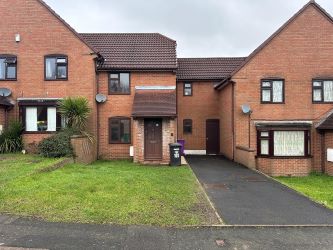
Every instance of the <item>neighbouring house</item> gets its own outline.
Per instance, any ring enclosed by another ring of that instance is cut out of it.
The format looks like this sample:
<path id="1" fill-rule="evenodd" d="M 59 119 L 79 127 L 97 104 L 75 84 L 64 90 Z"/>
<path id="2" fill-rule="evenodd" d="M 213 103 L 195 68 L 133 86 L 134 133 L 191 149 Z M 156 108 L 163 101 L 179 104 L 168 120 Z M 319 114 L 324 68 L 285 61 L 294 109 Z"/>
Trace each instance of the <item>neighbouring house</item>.
<path id="1" fill-rule="evenodd" d="M 313 170 L 333 174 L 333 63 L 329 57 L 333 52 L 333 18 L 314 1 L 309 2 L 272 36 L 247 57 L 177 58 L 176 41 L 157 33 L 102 34 L 98 33 L 80 34 L 73 29 L 41 0 L 7 0 L 0 3 L 0 14 L 5 17 L 0 24 L 1 39 L 0 46 L 0 93 L 7 92 L 6 96 L 0 97 L 0 131 L 7 125 L 10 119 L 21 119 L 25 129 L 23 137 L 26 149 L 32 152 L 40 140 L 59 130 L 64 126 L 64 122 L 57 110 L 58 101 L 66 97 L 84 96 L 89 100 L 93 112 L 89 120 L 89 129 L 96 138 L 96 158 L 107 159 L 132 158 L 136 162 L 151 164 L 169 164 L 169 144 L 180 139 L 185 140 L 185 154 L 220 154 L 245 166 L 256 169 L 270 175 L 306 175 Z"/>

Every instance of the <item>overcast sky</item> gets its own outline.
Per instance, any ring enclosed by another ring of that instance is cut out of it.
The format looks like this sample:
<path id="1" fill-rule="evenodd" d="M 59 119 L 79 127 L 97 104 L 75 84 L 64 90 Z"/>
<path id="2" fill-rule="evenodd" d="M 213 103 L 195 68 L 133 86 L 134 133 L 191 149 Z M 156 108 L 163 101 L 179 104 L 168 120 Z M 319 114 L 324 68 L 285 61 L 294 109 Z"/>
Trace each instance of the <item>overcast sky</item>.
<path id="1" fill-rule="evenodd" d="M 179 57 L 205 57 L 228 56 L 246 56 L 257 47 L 303 6 L 309 1 L 307 0 L 69 0 L 44 0 L 78 32 L 106 32 L 115 33 L 138 32 L 159 32 L 177 41 Z M 331 14 L 333 14 L 333 0 L 317 0 L 317 2 Z"/>

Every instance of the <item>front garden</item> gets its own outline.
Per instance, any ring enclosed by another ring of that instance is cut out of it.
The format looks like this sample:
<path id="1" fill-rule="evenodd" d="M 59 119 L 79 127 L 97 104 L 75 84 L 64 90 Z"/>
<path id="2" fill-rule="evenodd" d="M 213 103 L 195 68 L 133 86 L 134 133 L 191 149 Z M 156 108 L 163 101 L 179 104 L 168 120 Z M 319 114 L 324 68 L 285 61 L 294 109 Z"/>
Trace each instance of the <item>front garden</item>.
<path id="1" fill-rule="evenodd" d="M 70 164 L 54 171 L 46 172 L 41 170 L 46 169 L 62 159 L 50 159 L 36 156 L 17 154 L 0 155 L 0 213 L 6 213 L 24 216 L 32 216 L 49 221 L 64 222 L 133 224 L 142 224 L 168 226 L 218 224 L 218 221 L 203 192 L 199 187 L 194 175 L 189 167 L 179 167 L 173 168 L 169 167 L 141 166 L 128 161 L 99 161 L 91 165 L 86 166 L 77 164 Z"/>
<path id="2" fill-rule="evenodd" d="M 333 177 L 326 175 L 317 173 L 313 173 L 306 177 L 277 177 L 276 179 L 280 182 L 297 191 L 303 194 L 313 200 L 324 205 L 329 208 L 333 209 Z"/>

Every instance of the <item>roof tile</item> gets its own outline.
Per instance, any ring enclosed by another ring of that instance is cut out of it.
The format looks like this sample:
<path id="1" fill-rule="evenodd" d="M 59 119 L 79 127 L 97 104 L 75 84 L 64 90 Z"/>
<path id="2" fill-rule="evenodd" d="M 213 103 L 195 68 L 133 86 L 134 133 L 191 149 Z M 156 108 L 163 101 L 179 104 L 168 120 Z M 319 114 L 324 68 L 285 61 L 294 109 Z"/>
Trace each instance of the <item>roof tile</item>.
<path id="1" fill-rule="evenodd" d="M 173 70 L 177 68 L 176 41 L 166 37 L 158 33 L 85 33 L 80 35 L 103 56 L 106 60 L 102 67 L 99 69 L 110 69 L 133 70 L 143 70 L 148 69 L 152 70 L 156 69 L 165 70 Z"/>
<path id="2" fill-rule="evenodd" d="M 228 58 L 178 58 L 178 64 L 177 79 L 180 80 L 221 80 L 227 77 L 240 65 L 244 62 L 246 58 L 242 57 L 232 57 Z"/>

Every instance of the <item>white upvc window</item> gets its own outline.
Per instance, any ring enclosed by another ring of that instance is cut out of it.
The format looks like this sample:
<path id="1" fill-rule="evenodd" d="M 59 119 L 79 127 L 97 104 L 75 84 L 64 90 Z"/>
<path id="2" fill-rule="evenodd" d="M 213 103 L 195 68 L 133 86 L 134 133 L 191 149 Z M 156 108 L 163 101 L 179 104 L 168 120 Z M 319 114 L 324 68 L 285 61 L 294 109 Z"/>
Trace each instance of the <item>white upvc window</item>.
<path id="1" fill-rule="evenodd" d="M 280 130 L 264 130 L 258 131 L 258 156 L 277 157 L 300 157 L 309 156 L 311 152 L 310 139 L 310 130 Z"/>
<path id="2" fill-rule="evenodd" d="M 57 131 L 57 124 L 61 123 L 61 119 L 60 117 L 57 113 L 57 111 L 56 107 L 41 106 L 31 107 L 30 106 L 25 108 L 25 131 L 28 132 L 53 132 Z"/>
<path id="3" fill-rule="evenodd" d="M 284 103 L 284 80 L 282 79 L 275 79 L 271 80 L 262 80 L 261 85 L 261 102 L 264 103 Z"/>
<path id="4" fill-rule="evenodd" d="M 333 80 L 313 80 L 312 86 L 313 92 L 313 102 L 333 102 Z"/>

